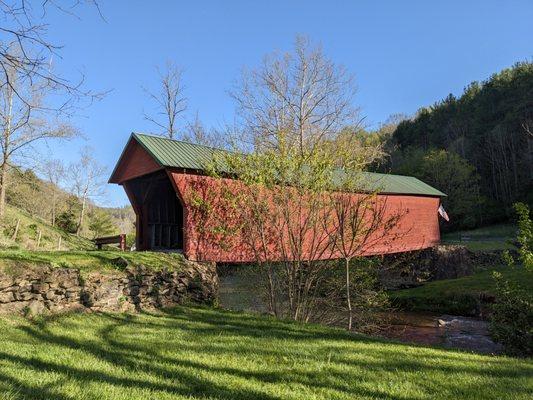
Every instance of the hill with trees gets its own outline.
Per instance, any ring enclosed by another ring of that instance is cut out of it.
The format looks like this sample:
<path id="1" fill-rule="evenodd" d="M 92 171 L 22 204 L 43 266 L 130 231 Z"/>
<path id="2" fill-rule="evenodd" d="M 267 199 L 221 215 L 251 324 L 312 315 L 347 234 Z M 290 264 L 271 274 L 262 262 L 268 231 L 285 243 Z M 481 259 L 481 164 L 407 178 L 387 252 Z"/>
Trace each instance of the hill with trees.
<path id="1" fill-rule="evenodd" d="M 473 82 L 466 87 L 462 95 L 458 97 L 451 95 L 431 106 L 420 109 L 413 118 L 405 119 L 398 123 L 389 136 L 384 136 L 390 157 L 380 168 L 395 173 L 415 176 L 447 193 L 448 197 L 443 201 L 453 219 L 448 227 L 452 229 L 469 228 L 496 222 L 507 220 L 512 213 L 512 204 L 520 200 L 533 205 L 533 62 L 521 62 L 492 76 L 484 82 Z"/>
<path id="2" fill-rule="evenodd" d="M 31 169 L 23 169 L 16 167 L 11 167 L 9 171 L 10 183 L 6 191 L 6 207 L 4 215 L 1 219 L 0 248 L 18 248 L 36 250 L 85 250 L 95 248 L 90 239 L 101 236 L 122 233 L 131 233 L 133 229 L 134 213 L 130 206 L 115 208 L 107 208 L 99 207 L 89 198 L 85 200 L 85 206 L 83 206 L 83 198 L 77 195 L 76 190 L 66 190 L 71 188 L 68 179 L 61 182 L 63 187 L 59 186 L 59 181 L 55 182 L 42 179 Z M 81 219 L 81 214 L 83 207 L 85 216 Z"/>

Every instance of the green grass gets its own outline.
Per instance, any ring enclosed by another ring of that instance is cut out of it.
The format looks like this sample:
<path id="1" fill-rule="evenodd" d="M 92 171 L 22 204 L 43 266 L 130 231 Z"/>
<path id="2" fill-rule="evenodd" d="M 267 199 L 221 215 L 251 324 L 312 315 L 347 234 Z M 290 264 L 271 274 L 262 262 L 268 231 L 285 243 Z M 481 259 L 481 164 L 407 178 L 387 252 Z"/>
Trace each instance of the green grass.
<path id="1" fill-rule="evenodd" d="M 479 311 L 479 307 L 483 307 L 483 302 L 494 297 L 495 282 L 492 276 L 492 271 L 496 270 L 502 273 L 509 280 L 519 283 L 528 290 L 533 290 L 533 272 L 520 268 L 500 267 L 478 272 L 471 276 L 453 279 L 434 281 L 415 288 L 393 291 L 389 293 L 393 304 L 403 309 L 414 311 L 426 311 L 464 315 L 474 315 Z"/>
<path id="2" fill-rule="evenodd" d="M 460 231 L 442 234 L 442 244 L 461 244 L 473 251 L 486 251 L 495 250 L 516 249 L 512 242 L 516 236 L 517 226 L 510 224 L 498 224 L 472 230 Z"/>
<path id="3" fill-rule="evenodd" d="M 76 268 L 83 272 L 96 270 L 101 271 L 122 269 L 115 261 L 119 256 L 125 259 L 134 266 L 142 265 L 148 268 L 155 269 L 159 269 L 163 268 L 179 270 L 185 261 L 184 257 L 180 254 L 171 254 L 156 252 L 132 252 L 110 251 L 37 251 L 15 250 L 0 251 L 0 267 L 15 269 L 19 269 L 29 266 L 39 264 L 50 265 L 54 267 L 67 267 Z"/>
<path id="4" fill-rule="evenodd" d="M 352 335 L 337 329 L 279 321 L 271 318 L 199 308 L 183 307 L 159 314 L 87 314 L 65 315 L 48 320 L 31 321 L 16 317 L 0 317 L 0 398 L 57 400 L 78 399 L 215 399 L 238 400 L 261 399 L 406 399 L 529 399 L 533 386 L 533 363 L 529 360 L 479 355 L 456 351 L 402 344 Z"/>
<path id="5" fill-rule="evenodd" d="M 7 205 L 6 208 L 6 214 L 0 222 L 0 249 L 4 249 L 15 248 L 33 250 L 58 250 L 59 238 L 61 236 L 61 249 L 66 250 L 89 250 L 95 247 L 93 242 L 85 238 L 70 234 L 56 227 L 52 227 L 49 223 L 38 218 L 33 217 L 26 212 L 17 208 Z M 19 222 L 19 227 L 15 241 L 13 238 L 14 231 L 18 220 Z M 39 245 L 37 249 L 39 231 L 41 234 L 41 239 Z"/>

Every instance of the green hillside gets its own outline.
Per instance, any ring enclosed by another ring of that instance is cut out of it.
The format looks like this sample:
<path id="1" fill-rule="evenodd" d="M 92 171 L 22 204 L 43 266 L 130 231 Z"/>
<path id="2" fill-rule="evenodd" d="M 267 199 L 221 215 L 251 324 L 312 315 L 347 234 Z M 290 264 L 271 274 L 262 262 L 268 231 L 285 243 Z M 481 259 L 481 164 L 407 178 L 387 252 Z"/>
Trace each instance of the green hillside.
<path id="1" fill-rule="evenodd" d="M 71 234 L 51 225 L 37 217 L 33 217 L 28 213 L 20 209 L 7 205 L 6 210 L 6 214 L 1 221 L 0 240 L 0 250 L 11 249 L 42 250 L 87 250 L 95 248 L 93 243 L 88 239 Z M 19 226 L 17 231 L 17 224 L 17 222 Z M 17 232 L 15 238 L 15 229 Z M 39 232 L 41 237 L 39 238 Z"/>

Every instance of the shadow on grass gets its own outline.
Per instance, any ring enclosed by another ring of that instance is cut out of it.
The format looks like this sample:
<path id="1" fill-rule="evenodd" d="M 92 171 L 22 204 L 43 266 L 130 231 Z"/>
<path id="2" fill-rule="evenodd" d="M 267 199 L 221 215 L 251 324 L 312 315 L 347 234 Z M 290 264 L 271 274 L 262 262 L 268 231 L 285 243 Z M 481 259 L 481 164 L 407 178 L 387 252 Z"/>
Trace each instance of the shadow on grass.
<path id="1" fill-rule="evenodd" d="M 358 370 L 373 370 L 378 377 L 385 373 L 414 373 L 420 370 L 441 372 L 445 374 L 467 373 L 474 378 L 492 377 L 492 372 L 477 363 L 465 361 L 463 353 L 451 353 L 450 357 L 458 357 L 462 363 L 438 365 L 427 362 L 428 353 L 406 357 L 401 344 L 387 351 L 378 349 L 382 341 L 358 338 L 339 330 L 328 330 L 315 326 L 293 324 L 268 318 L 257 318 L 249 315 L 229 313 L 200 308 L 178 308 L 158 314 L 100 314 L 96 316 L 81 316 L 92 334 L 86 339 L 77 337 L 76 330 L 80 326 L 64 324 L 62 318 L 38 320 L 18 328 L 31 343 L 64 354 L 76 354 L 80 360 L 68 363 L 47 357 L 30 356 L 0 349 L 0 384 L 12 388 L 11 398 L 64 400 L 70 397 L 59 388 L 65 379 L 82 384 L 94 383 L 127 389 L 144 390 L 148 393 L 159 393 L 226 400 L 263 399 L 268 400 L 285 398 L 272 385 L 298 392 L 302 386 L 314 393 L 321 392 L 325 398 L 333 394 L 337 397 L 388 399 L 394 398 L 382 390 L 369 388 L 368 382 L 359 382 Z M 12 365 L 14 370 L 23 369 L 37 374 L 44 371 L 59 374 L 60 381 L 46 385 L 23 381 L 14 374 L 6 374 L 1 366 Z M 317 362 L 330 358 L 323 369 L 289 367 L 275 362 L 289 353 L 303 360 Z M 513 369 L 510 362 L 508 368 L 500 365 L 497 376 L 505 378 L 518 378 L 529 372 Z M 358 359 L 351 353 L 346 354 L 347 345 L 360 340 L 367 348 L 359 350 L 364 357 Z M 291 348 L 283 346 L 265 346 L 263 338 L 287 343 Z M 99 366 L 90 368 L 82 362 L 88 357 Z M 324 341 L 330 343 L 319 347 L 306 347 Z M 453 387 L 455 383 L 442 381 L 442 387 Z M 509 393 L 519 393 L 521 388 L 509 388 Z M 98 319 L 98 325 L 90 326 L 91 318 Z M 252 356 L 255 363 L 247 367 L 246 363 Z M 69 328 L 56 333 L 58 325 Z M 418 398 L 407 395 L 401 397 L 406 400 Z M 267 368 L 260 363 L 271 360 Z M 170 339 L 173 335 L 180 335 L 179 339 Z M 232 363 L 237 359 L 242 365 Z"/>

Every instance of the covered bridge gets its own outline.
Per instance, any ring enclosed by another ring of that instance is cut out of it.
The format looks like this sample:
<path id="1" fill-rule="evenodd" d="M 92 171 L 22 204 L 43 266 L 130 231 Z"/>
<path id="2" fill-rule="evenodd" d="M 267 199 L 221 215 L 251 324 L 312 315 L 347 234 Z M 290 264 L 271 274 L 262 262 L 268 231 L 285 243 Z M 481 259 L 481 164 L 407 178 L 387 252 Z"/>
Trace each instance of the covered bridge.
<path id="1" fill-rule="evenodd" d="M 192 212 L 195 192 L 200 188 L 213 187 L 219 185 L 235 185 L 235 179 L 218 179 L 208 176 L 204 171 L 205 166 L 213 159 L 214 152 L 221 151 L 210 147 L 149 135 L 132 133 L 108 182 L 122 185 L 136 214 L 136 249 L 144 250 L 182 251 L 188 259 L 202 261 L 229 262 L 254 262 L 254 254 L 244 246 L 243 238 L 235 237 L 230 244 L 221 245 L 214 236 L 202 235 L 198 214 Z M 400 208 L 406 212 L 390 233 L 397 238 L 389 243 L 376 244 L 365 250 L 364 255 L 393 253 L 421 249 L 437 245 L 440 239 L 438 210 L 443 193 L 413 177 L 384 174 L 365 173 L 379 184 L 380 191 L 378 197 L 386 201 L 390 212 Z"/>

